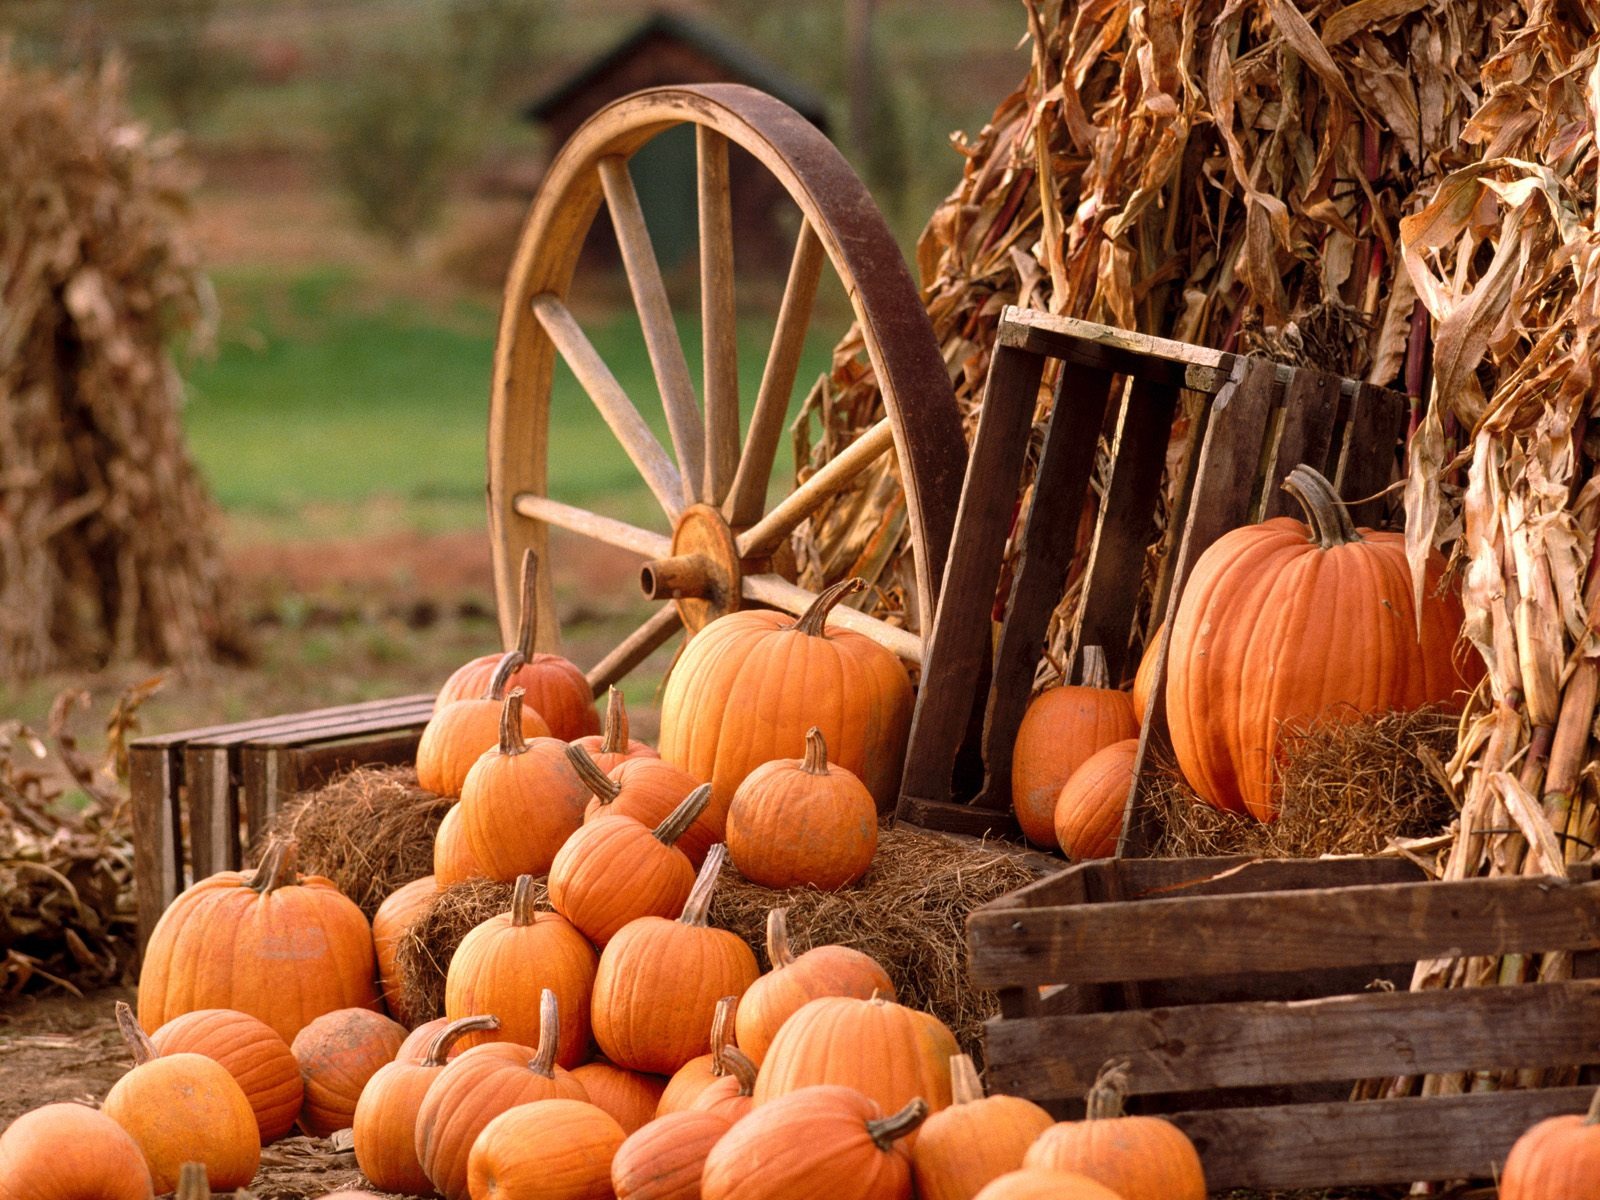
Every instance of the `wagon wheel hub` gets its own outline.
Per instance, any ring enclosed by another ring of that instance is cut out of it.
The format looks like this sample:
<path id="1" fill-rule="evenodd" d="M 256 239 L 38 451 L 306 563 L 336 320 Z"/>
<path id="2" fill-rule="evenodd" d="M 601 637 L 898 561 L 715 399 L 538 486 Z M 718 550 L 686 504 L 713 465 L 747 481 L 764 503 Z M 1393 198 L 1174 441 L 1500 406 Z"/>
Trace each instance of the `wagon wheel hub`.
<path id="1" fill-rule="evenodd" d="M 735 532 L 716 506 L 697 503 L 684 509 L 675 524 L 669 557 L 647 561 L 641 566 L 640 585 L 646 599 L 674 601 L 685 628 L 693 634 L 714 619 L 742 608 L 744 576 L 749 575 L 776 574 L 793 583 L 797 573 L 795 557 L 787 538 L 772 553 L 740 556 Z"/>

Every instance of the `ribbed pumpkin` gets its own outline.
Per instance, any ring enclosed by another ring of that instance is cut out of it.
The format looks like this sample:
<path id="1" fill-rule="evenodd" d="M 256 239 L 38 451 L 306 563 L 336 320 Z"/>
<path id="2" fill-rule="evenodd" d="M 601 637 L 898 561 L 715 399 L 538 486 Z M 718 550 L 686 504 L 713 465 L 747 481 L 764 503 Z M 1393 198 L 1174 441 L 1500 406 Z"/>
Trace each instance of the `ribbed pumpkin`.
<path id="1" fill-rule="evenodd" d="M 706 1157 L 731 1126 L 718 1114 L 696 1111 L 673 1112 L 657 1118 L 630 1135 L 613 1157 L 611 1181 L 617 1200 L 700 1200 L 702 1175 Z"/>
<path id="2" fill-rule="evenodd" d="M 630 758 L 604 773 L 581 747 L 571 746 L 566 749 L 567 758 L 589 792 L 584 821 L 591 821 L 603 815 L 626 815 L 652 828 L 668 817 L 701 784 L 686 772 L 658 758 Z M 711 845 L 722 839 L 722 822 L 708 804 L 676 843 L 697 870 Z"/>
<path id="3" fill-rule="evenodd" d="M 858 775 L 883 810 L 896 800 L 914 700 L 908 674 L 895 655 L 864 635 L 826 626 L 828 613 L 840 600 L 867 587 L 865 580 L 850 579 L 826 589 L 799 620 L 768 610 L 743 610 L 713 620 L 685 645 L 664 686 L 659 749 L 662 757 L 714 786 L 713 819 L 720 829 L 733 795 L 745 777 L 763 763 L 794 753 L 810 726 L 821 728 L 835 762 Z"/>
<path id="4" fill-rule="evenodd" d="M 1106 1067 L 1100 1074 L 1087 1098 L 1087 1115 L 1085 1121 L 1057 1123 L 1040 1134 L 1024 1156 L 1023 1166 L 1078 1173 L 1100 1182 L 1124 1200 L 1205 1200 L 1206 1187 L 1199 1155 L 1187 1136 L 1172 1123 L 1157 1117 L 1122 1115 L 1128 1070 L 1126 1063 Z"/>
<path id="5" fill-rule="evenodd" d="M 294 869 L 295 843 L 290 839 L 271 845 L 255 872 L 220 872 L 191 886 L 170 905 L 153 930 L 143 958 L 138 993 L 140 1022 L 149 1031 L 184 1013 L 209 1008 L 231 1008 L 260 1018 L 289 1043 L 305 1024 L 324 1013 L 348 1006 L 376 1006 L 374 954 L 370 926 L 360 909 L 323 876 L 299 876 Z"/>
<path id="6" fill-rule="evenodd" d="M 1302 465 L 1283 484 L 1304 508 L 1308 523 L 1279 517 L 1225 534 L 1201 555 L 1183 588 L 1168 653 L 1166 703 L 1172 746 L 1184 776 L 1203 799 L 1220 809 L 1275 820 L 1279 801 L 1275 776 L 1279 741 L 1318 720 L 1349 720 L 1362 714 L 1454 703 L 1461 688 L 1473 686 L 1482 669 L 1475 655 L 1459 670 L 1452 654 L 1464 618 L 1457 598 L 1438 589 L 1445 562 L 1436 552 L 1429 555 L 1419 624 L 1402 534 L 1357 530 L 1342 503 L 1324 477 Z"/>
<path id="7" fill-rule="evenodd" d="M 1055 834 L 1061 850 L 1070 860 L 1079 861 L 1109 857 L 1115 854 L 1123 823 L 1124 812 L 1133 781 L 1139 739 L 1132 738 L 1117 742 L 1095 753 L 1076 770 L 1061 791 L 1054 818 Z"/>
<path id="8" fill-rule="evenodd" d="M 631 738 L 625 700 L 622 692 L 613 685 L 608 690 L 607 706 L 601 733 L 568 740 L 588 754 L 602 773 L 609 772 L 624 761 L 633 758 L 657 758 L 657 752 L 645 743 Z"/>
<path id="9" fill-rule="evenodd" d="M 318 1017 L 298 1033 L 291 1047 L 301 1071 L 306 1095 L 299 1120 L 300 1127 L 313 1136 L 325 1137 L 350 1126 L 364 1086 L 380 1068 L 394 1061 L 406 1037 L 406 1029 L 387 1017 L 367 1009 L 344 1009 Z"/>
<path id="10" fill-rule="evenodd" d="M 265 1023 L 245 1013 L 223 1009 L 207 1009 L 185 1014 L 165 1023 L 150 1036 L 158 1056 L 195 1052 L 221 1064 L 241 1087 L 255 1115 L 260 1141 L 266 1143 L 286 1134 L 293 1126 L 303 1104 L 303 1086 L 299 1066 L 288 1044 Z"/>
<path id="11" fill-rule="evenodd" d="M 420 1063 L 427 1054 L 435 1037 L 451 1022 L 446 1017 L 438 1017 L 422 1023 L 409 1031 L 396 1057 L 395 1062 Z"/>
<path id="12" fill-rule="evenodd" d="M 627 1136 L 621 1126 L 604 1110 L 588 1102 L 566 1099 L 552 1099 L 513 1107 L 491 1121 L 473 1144 L 469 1161 L 469 1187 L 472 1200 L 613 1200 L 610 1179 L 612 1160 Z"/>
<path id="13" fill-rule="evenodd" d="M 537 652 L 537 560 L 532 550 L 527 550 L 522 563 L 519 627 L 514 648 L 524 659 L 506 685 L 524 690 L 527 704 L 543 718 L 553 736 L 565 741 L 597 733 L 601 727 L 590 686 L 582 670 L 562 656 Z M 456 669 L 440 690 L 435 704 L 440 708 L 455 701 L 483 695 L 504 655 L 494 654 L 478 657 Z"/>
<path id="14" fill-rule="evenodd" d="M 822 731 L 814 726 L 806 733 L 804 758 L 771 761 L 753 769 L 737 787 L 727 814 L 726 838 L 731 859 L 742 875 L 758 884 L 775 890 L 809 886 L 831 892 L 860 880 L 871 865 L 878 841 L 877 812 L 871 793 L 854 773 L 829 761 Z"/>
<path id="15" fill-rule="evenodd" d="M 1165 621 L 1159 624 L 1144 648 L 1132 683 L 1131 698 L 1135 720 L 1142 727 L 1155 686 L 1157 660 L 1160 643 L 1165 631 Z"/>
<path id="16" fill-rule="evenodd" d="M 673 1073 L 656 1108 L 659 1116 L 690 1109 L 700 1093 L 727 1073 L 722 1058 L 723 1050 L 732 1043 L 735 1027 L 735 1014 L 742 1000 L 736 996 L 725 996 L 718 1000 L 712 1019 L 708 1052 L 692 1059 Z"/>
<path id="17" fill-rule="evenodd" d="M 865 1001 L 876 995 L 892 1001 L 896 998 L 894 986 L 883 968 L 870 956 L 852 948 L 836 945 L 816 946 L 796 958 L 790 947 L 786 907 L 769 910 L 765 942 L 770 970 L 758 979 L 739 1001 L 736 1026 L 738 1046 L 759 1066 L 764 1062 L 772 1040 L 788 1017 L 812 1000 L 826 996 L 854 997 Z"/>
<path id="18" fill-rule="evenodd" d="M 678 920 L 646 916 L 629 923 L 612 938 L 602 953 L 594 986 L 592 1015 L 595 1038 L 607 1059 L 645 1073 L 670 1074 L 709 1048 L 709 1028 L 718 1000 L 727 995 L 742 995 L 759 973 L 752 951 L 736 934 L 707 926 L 709 905 L 726 852 L 720 843 L 712 848 Z"/>
<path id="19" fill-rule="evenodd" d="M 386 1192 L 427 1197 L 434 1189 L 421 1165 L 416 1148 L 416 1129 L 418 1114 L 428 1090 L 448 1061 L 449 1052 L 459 1038 L 473 1031 L 499 1029 L 498 1017 L 488 1014 L 447 1022 L 434 1033 L 419 1061 L 400 1058 L 380 1068 L 366 1083 L 353 1117 L 354 1151 L 360 1168 L 369 1181 Z"/>
<path id="20" fill-rule="evenodd" d="M 702 1200 L 774 1200 L 791 1197 L 814 1197 L 835 1200 L 910 1200 L 912 1193 L 910 1157 L 903 1139 L 927 1116 L 927 1104 L 916 1098 L 887 1118 L 874 1100 L 846 1086 L 817 1086 L 800 1089 L 757 1109 L 732 1127 L 708 1154 L 702 1180 Z"/>
<path id="21" fill-rule="evenodd" d="M 458 802 L 446 812 L 435 834 L 433 863 L 435 884 L 440 890 L 474 878 L 486 878 L 486 872 L 473 854 L 461 821 L 462 807 Z"/>
<path id="22" fill-rule="evenodd" d="M 1600 1092 L 1596 1092 L 1587 1114 L 1558 1116 L 1538 1122 L 1520 1136 L 1510 1150 L 1501 1174 L 1499 1193 L 1501 1200 L 1591 1200 L 1596 1191 L 1596 1180 L 1600 1178 Z"/>
<path id="23" fill-rule="evenodd" d="M 540 995 L 541 1032 L 536 1050 L 506 1041 L 473 1047 L 439 1070 L 417 1113 L 415 1149 L 425 1174 L 446 1200 L 464 1200 L 468 1193 L 468 1157 L 479 1134 L 495 1117 L 515 1106 L 550 1099 L 588 1099 L 583 1086 L 555 1062 L 556 1047 L 561 1037 L 559 1010 L 555 994 L 546 987 Z"/>
<path id="24" fill-rule="evenodd" d="M 1023 1168 L 1000 1176 L 978 1192 L 974 1200 L 1121 1200 L 1117 1193 L 1092 1179 L 1078 1174 L 1038 1168 Z"/>
<path id="25" fill-rule="evenodd" d="M 1075 771 L 1094 754 L 1112 743 L 1139 736 L 1130 694 L 1107 687 L 1105 659 L 1099 647 L 1087 647 L 1084 656 L 1085 684 L 1052 688 L 1038 695 L 1028 706 L 1015 738 L 1012 762 L 1012 806 L 1026 838 L 1038 845 L 1056 847 L 1054 814 L 1061 791 Z"/>
<path id="26" fill-rule="evenodd" d="M 595 949 L 565 918 L 534 909 L 533 877 L 524 875 L 516 881 L 510 911 L 481 923 L 463 938 L 449 964 L 446 975 L 445 1013 L 452 1020 L 480 1013 L 495 1013 L 502 1019 L 501 1040 L 532 1045 L 540 1036 L 535 1000 L 544 988 L 553 991 L 563 1015 L 556 1061 L 565 1068 L 575 1066 L 587 1058 L 590 1035 L 589 1012 L 597 965 Z M 476 1045 L 490 1038 L 476 1033 L 463 1040 L 463 1045 Z"/>
<path id="27" fill-rule="evenodd" d="M 383 1001 L 390 1014 L 403 1021 L 407 1018 L 401 1011 L 402 998 L 397 963 L 399 943 L 414 920 L 429 909 L 439 891 L 434 875 L 427 875 L 401 886 L 389 895 L 375 912 L 372 923 L 373 938 Z"/>
<path id="28" fill-rule="evenodd" d="M 53 1103 L 21 1115 L 0 1134 L 0 1195 L 10 1200 L 152 1200 L 151 1176 L 142 1151 L 125 1129 L 102 1112 L 78 1103 Z"/>
<path id="29" fill-rule="evenodd" d="M 913 1171 L 919 1200 L 970 1200 L 989 1182 L 1022 1166 L 1024 1156 L 1035 1138 L 1054 1123 L 1048 1112 L 1024 1098 L 999 1095 L 986 1098 L 975 1067 L 968 1055 L 956 1054 L 950 1060 L 952 1106 L 930 1116 L 920 1130 L 912 1152 Z"/>
<path id="30" fill-rule="evenodd" d="M 548 890 L 550 904 L 596 945 L 602 947 L 628 922 L 643 916 L 669 917 L 680 913 L 695 883 L 695 869 L 676 843 L 709 803 L 711 787 L 704 785 L 694 791 L 653 830 L 631 817 L 603 815 L 582 825 L 562 846 L 549 869 Z"/>
<path id="31" fill-rule="evenodd" d="M 706 1087 L 691 1105 L 691 1110 L 712 1112 L 724 1117 L 731 1123 L 736 1122 L 748 1114 L 754 1106 L 753 1094 L 758 1072 L 756 1064 L 736 1047 L 728 1046 L 722 1051 L 726 1073 Z"/>
<path id="32" fill-rule="evenodd" d="M 660 1077 L 629 1070 L 603 1060 L 596 1060 L 574 1068 L 572 1074 L 584 1087 L 591 1102 L 611 1115 L 626 1132 L 630 1134 L 654 1118 L 667 1081 Z"/>
<path id="33" fill-rule="evenodd" d="M 521 688 L 511 688 L 508 681 L 521 662 L 521 655 L 514 651 L 504 656 L 484 693 L 476 698 L 456 700 L 436 707 L 421 736 L 416 753 L 416 768 L 420 786 L 441 796 L 459 797 L 468 774 L 481 756 L 498 744 L 506 697 L 512 692 L 521 693 Z M 525 738 L 549 737 L 549 727 L 536 710 L 525 705 L 520 708 L 520 727 Z"/>
<path id="34" fill-rule="evenodd" d="M 460 823 L 472 859 L 487 877 L 508 883 L 523 874 L 545 875 L 562 844 L 582 823 L 586 794 L 563 757 L 551 751 L 566 748 L 554 739 L 525 740 L 520 722 L 523 701 L 517 690 L 507 697 L 501 713 L 498 742 L 473 765 L 461 787 Z"/>
<path id="35" fill-rule="evenodd" d="M 116 1021 L 134 1057 L 134 1067 L 110 1088 L 103 1103 L 104 1114 L 125 1129 L 143 1154 L 153 1188 L 159 1195 L 174 1190 L 181 1165 L 187 1162 L 203 1163 L 211 1186 L 217 1190 L 245 1187 L 254 1176 L 260 1160 L 260 1141 L 255 1115 L 241 1087 L 220 1063 L 193 1052 L 161 1056 L 140 1027 L 129 1005 L 117 1002 Z"/>
<path id="36" fill-rule="evenodd" d="M 921 1097 L 935 1113 L 951 1103 L 949 1059 L 960 1052 L 954 1035 L 937 1017 L 882 999 L 823 997 L 806 1003 L 784 1023 L 773 1040 L 762 1065 L 754 1096 L 758 1107 L 803 1087 L 820 1084 L 845 1085 L 868 1095 L 887 1111 L 897 1111 L 913 1098 Z"/>

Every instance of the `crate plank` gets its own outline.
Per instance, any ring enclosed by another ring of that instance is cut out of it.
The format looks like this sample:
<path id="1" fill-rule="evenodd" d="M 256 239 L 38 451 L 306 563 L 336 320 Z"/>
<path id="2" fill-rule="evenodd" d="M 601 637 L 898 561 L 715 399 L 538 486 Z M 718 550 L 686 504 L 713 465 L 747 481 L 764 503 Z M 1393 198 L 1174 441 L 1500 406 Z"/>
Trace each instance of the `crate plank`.
<path id="1" fill-rule="evenodd" d="M 1337 491 L 1349 504 L 1357 526 L 1380 526 L 1385 513 L 1384 497 L 1377 495 L 1393 482 L 1397 472 L 1396 450 L 1406 416 L 1400 394 L 1362 383 L 1353 400 L 1333 481 Z"/>
<path id="2" fill-rule="evenodd" d="M 178 803 L 180 756 L 169 744 L 134 744 L 129 749 L 130 785 L 132 808 L 135 900 L 140 954 L 163 910 L 183 887 L 181 834 Z"/>
<path id="3" fill-rule="evenodd" d="M 219 871 L 238 869 L 240 862 L 239 813 L 228 747 L 192 743 L 183 749 L 185 802 L 187 807 L 191 865 L 194 879 L 203 879 Z"/>
<path id="4" fill-rule="evenodd" d="M 1325 476 L 1330 474 L 1329 460 L 1334 426 L 1340 399 L 1341 379 L 1337 376 L 1306 368 L 1296 370 L 1286 389 L 1281 429 L 1268 457 L 1262 502 L 1262 519 L 1280 516 L 1300 517 L 1297 503 L 1278 485 L 1296 465 L 1306 464 Z"/>

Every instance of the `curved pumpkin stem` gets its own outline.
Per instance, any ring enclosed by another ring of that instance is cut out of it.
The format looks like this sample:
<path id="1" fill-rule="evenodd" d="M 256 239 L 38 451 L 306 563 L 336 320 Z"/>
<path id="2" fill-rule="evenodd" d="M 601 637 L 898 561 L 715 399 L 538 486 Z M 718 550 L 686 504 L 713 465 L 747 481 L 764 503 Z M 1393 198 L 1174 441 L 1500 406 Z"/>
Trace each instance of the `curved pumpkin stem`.
<path id="1" fill-rule="evenodd" d="M 1586 1114 L 1584 1124 L 1589 1125 L 1593 1125 L 1600 1124 L 1600 1090 L 1597 1090 L 1589 1108 Z"/>
<path id="2" fill-rule="evenodd" d="M 1292 470 L 1280 486 L 1295 499 L 1302 509 L 1311 533 L 1310 540 L 1325 550 L 1341 545 L 1364 541 L 1355 526 L 1344 503 L 1326 478 L 1310 467 L 1302 464 Z"/>
<path id="3" fill-rule="evenodd" d="M 1123 1116 L 1129 1082 L 1130 1062 L 1111 1060 L 1102 1067 L 1086 1098 L 1086 1119 L 1091 1120 L 1115 1119 Z"/>
<path id="4" fill-rule="evenodd" d="M 1084 646 L 1081 653 L 1080 672 L 1080 685 L 1102 690 L 1109 688 L 1109 671 L 1104 649 L 1099 645 Z"/>
<path id="5" fill-rule="evenodd" d="M 740 1097 L 752 1097 L 758 1074 L 758 1069 L 755 1063 L 737 1047 L 731 1045 L 724 1047 L 721 1057 L 726 1070 L 732 1073 L 738 1082 Z"/>
<path id="6" fill-rule="evenodd" d="M 118 1000 L 115 1006 L 115 1017 L 120 1033 L 133 1057 L 135 1067 L 143 1066 L 160 1056 L 151 1040 L 141 1027 L 131 1007 L 124 1001 Z"/>
<path id="7" fill-rule="evenodd" d="M 711 1028 L 710 1041 L 712 1061 L 711 1074 L 720 1077 L 728 1072 L 722 1055 L 732 1044 L 738 996 L 724 996 L 717 1003 Z"/>
<path id="8" fill-rule="evenodd" d="M 629 720 L 623 694 L 617 687 L 611 686 L 608 690 L 607 706 L 603 726 L 603 738 L 600 748 L 602 753 L 625 754 L 629 748 L 630 740 Z"/>
<path id="9" fill-rule="evenodd" d="M 505 697 L 501 713 L 498 750 L 502 756 L 517 756 L 527 751 L 528 743 L 522 732 L 522 719 L 524 690 L 516 687 Z"/>
<path id="10" fill-rule="evenodd" d="M 207 1167 L 204 1163 L 192 1161 L 180 1165 L 178 1181 L 174 1194 L 174 1200 L 209 1200 L 212 1194 L 210 1190 Z"/>
<path id="11" fill-rule="evenodd" d="M 787 928 L 787 907 L 778 907 L 769 911 L 766 928 L 766 947 L 771 971 L 777 971 L 792 965 L 795 961 Z"/>
<path id="12" fill-rule="evenodd" d="M 511 679 L 526 662 L 524 655 L 518 650 L 512 650 L 501 657 L 490 679 L 484 698 L 498 702 L 504 699 Z"/>
<path id="13" fill-rule="evenodd" d="M 953 1103 L 958 1105 L 984 1100 L 984 1089 L 974 1063 L 970 1056 L 963 1053 L 950 1056 L 950 1069 Z"/>
<path id="14" fill-rule="evenodd" d="M 584 748 L 575 744 L 569 744 L 565 750 L 565 756 L 576 772 L 580 780 L 603 805 L 614 802 L 622 787 L 601 769 Z"/>
<path id="15" fill-rule="evenodd" d="M 537 913 L 535 891 L 536 880 L 533 875 L 524 874 L 517 877 L 514 886 L 510 912 L 512 927 L 525 927 L 534 923 Z"/>
<path id="16" fill-rule="evenodd" d="M 927 1116 L 929 1111 L 927 1103 L 921 1097 L 912 1099 L 902 1110 L 887 1117 L 867 1121 L 866 1126 L 867 1133 L 881 1150 L 888 1151 L 895 1140 L 908 1134 L 917 1128 Z"/>
<path id="17" fill-rule="evenodd" d="M 820 728 L 813 726 L 807 731 L 805 752 L 800 769 L 807 774 L 825 776 L 829 773 L 826 742 Z"/>
<path id="18" fill-rule="evenodd" d="M 538 565 L 537 554 L 530 548 L 524 551 L 521 566 L 521 579 L 519 599 L 519 624 L 515 647 L 527 660 L 533 658 L 537 628 L 537 602 L 536 589 Z"/>
<path id="19" fill-rule="evenodd" d="M 559 1038 L 559 1014 L 556 996 L 550 988 L 541 990 L 540 1005 L 540 1034 L 534 1057 L 529 1064 L 530 1070 L 547 1078 L 553 1078 Z"/>
<path id="20" fill-rule="evenodd" d="M 811 636 L 825 636 L 827 618 L 830 611 L 846 597 L 866 589 L 869 585 L 864 578 L 854 577 L 839 582 L 820 593 L 802 616 L 798 618 L 792 628 Z"/>
<path id="21" fill-rule="evenodd" d="M 491 1013 L 460 1018 L 451 1022 L 439 1031 L 429 1043 L 420 1065 L 424 1067 L 436 1068 L 445 1066 L 450 1048 L 462 1037 L 474 1032 L 498 1030 L 501 1024 L 499 1018 Z"/>
<path id="22" fill-rule="evenodd" d="M 686 925 L 703 927 L 708 924 L 710 903 L 717 883 L 718 876 L 727 856 L 726 844 L 720 842 L 713 845 L 708 852 L 678 921 Z"/>
<path id="23" fill-rule="evenodd" d="M 265 852 L 255 872 L 246 886 L 262 895 L 267 895 L 281 887 L 299 883 L 299 876 L 296 869 L 297 843 L 292 837 L 273 841 Z"/>
<path id="24" fill-rule="evenodd" d="M 712 791 L 711 784 L 703 784 L 692 792 L 660 822 L 653 832 L 656 839 L 668 846 L 673 845 L 691 826 L 702 813 L 710 802 Z"/>

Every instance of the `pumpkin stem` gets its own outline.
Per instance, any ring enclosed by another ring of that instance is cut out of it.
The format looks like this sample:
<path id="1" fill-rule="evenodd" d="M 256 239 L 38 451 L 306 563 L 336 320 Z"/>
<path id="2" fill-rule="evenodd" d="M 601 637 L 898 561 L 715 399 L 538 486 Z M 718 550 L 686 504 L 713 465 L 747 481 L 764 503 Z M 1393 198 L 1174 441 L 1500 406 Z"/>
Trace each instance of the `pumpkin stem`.
<path id="1" fill-rule="evenodd" d="M 726 1070 L 731 1071 L 738 1083 L 740 1096 L 746 1097 L 752 1096 L 758 1073 L 758 1069 L 755 1063 L 737 1047 L 729 1045 L 722 1050 L 721 1058 Z"/>
<path id="2" fill-rule="evenodd" d="M 1292 495 L 1302 509 L 1311 533 L 1310 540 L 1325 550 L 1341 545 L 1364 541 L 1354 524 L 1345 505 L 1327 479 L 1312 468 L 1303 464 L 1294 468 L 1283 481 L 1281 487 Z"/>
<path id="3" fill-rule="evenodd" d="M 973 1060 L 964 1053 L 950 1056 L 950 1071 L 952 1086 L 953 1104 L 972 1103 L 984 1099 L 984 1090 Z"/>
<path id="4" fill-rule="evenodd" d="M 711 1074 L 719 1077 L 728 1073 L 723 1058 L 723 1053 L 732 1044 L 734 1024 L 738 1001 L 738 996 L 724 996 L 717 1002 L 711 1029 L 710 1040 L 712 1061 Z"/>
<path id="5" fill-rule="evenodd" d="M 603 805 L 613 802 L 621 790 L 621 785 L 604 772 L 584 748 L 575 744 L 566 746 L 565 755 L 582 782 Z"/>
<path id="6" fill-rule="evenodd" d="M 707 854 L 679 919 L 682 924 L 703 927 L 708 924 L 709 909 L 719 873 L 727 856 L 726 844 L 720 842 L 713 845 Z"/>
<path id="7" fill-rule="evenodd" d="M 929 1109 L 927 1104 L 921 1097 L 913 1099 L 901 1110 L 887 1117 L 871 1120 L 866 1123 L 866 1129 L 873 1142 L 883 1151 L 890 1150 L 893 1142 L 915 1130 L 927 1117 Z"/>
<path id="8" fill-rule="evenodd" d="M 559 1016 L 557 999 L 553 991 L 547 987 L 540 991 L 540 1034 L 534 1057 L 529 1064 L 529 1069 L 547 1078 L 553 1078 L 559 1038 Z"/>
<path id="9" fill-rule="evenodd" d="M 673 845 L 690 827 L 706 808 L 711 799 L 712 785 L 703 784 L 693 791 L 657 825 L 653 832 L 657 840 L 668 846 Z"/>
<path id="10" fill-rule="evenodd" d="M 1112 1119 L 1122 1117 L 1129 1083 L 1130 1062 L 1112 1060 L 1104 1064 L 1096 1078 L 1086 1098 L 1086 1120 Z"/>
<path id="11" fill-rule="evenodd" d="M 293 837 L 273 841 L 266 850 L 255 872 L 246 886 L 262 895 L 267 895 L 281 887 L 298 883 L 299 877 L 296 870 L 297 844 Z"/>
<path id="12" fill-rule="evenodd" d="M 1084 646 L 1081 653 L 1080 670 L 1080 684 L 1086 687 L 1103 690 L 1109 688 L 1109 671 L 1104 649 L 1097 645 Z"/>
<path id="13" fill-rule="evenodd" d="M 1597 1091 L 1586 1114 L 1584 1124 L 1589 1125 L 1593 1125 L 1600 1124 L 1600 1090 Z"/>
<path id="14" fill-rule="evenodd" d="M 766 928 L 766 947 L 771 971 L 776 971 L 792 965 L 795 960 L 789 939 L 787 924 L 787 907 L 778 907 L 769 911 Z"/>
<path id="15" fill-rule="evenodd" d="M 820 729 L 813 725 L 806 734 L 806 747 L 800 770 L 810 775 L 825 776 L 829 773 L 828 768 L 827 749 L 824 737 Z"/>
<path id="16" fill-rule="evenodd" d="M 191 1161 L 183 1163 L 180 1167 L 178 1180 L 174 1195 L 174 1200 L 210 1200 L 211 1194 L 208 1177 L 207 1167 L 204 1163 Z"/>
<path id="17" fill-rule="evenodd" d="M 527 660 L 519 650 L 513 650 L 503 655 L 497 664 L 491 678 L 484 698 L 498 702 L 504 699 L 511 679 Z"/>
<path id="18" fill-rule="evenodd" d="M 515 647 L 527 660 L 533 658 L 537 626 L 537 605 L 536 590 L 538 561 L 535 552 L 530 548 L 524 551 L 521 566 L 521 580 L 519 600 L 519 624 Z"/>
<path id="19" fill-rule="evenodd" d="M 514 886 L 510 912 L 512 927 L 525 927 L 534 923 L 537 913 L 535 893 L 535 876 L 524 874 L 517 877 Z"/>
<path id="20" fill-rule="evenodd" d="M 870 585 L 864 578 L 854 577 L 839 582 L 820 593 L 802 616 L 798 618 L 792 628 L 811 636 L 825 636 L 826 623 L 829 612 L 846 597 L 866 589 Z"/>
<path id="21" fill-rule="evenodd" d="M 474 1032 L 498 1030 L 501 1024 L 499 1018 L 491 1013 L 460 1018 L 451 1022 L 439 1031 L 429 1043 L 420 1065 L 431 1068 L 443 1067 L 446 1063 L 449 1049 L 462 1037 Z"/>
<path id="22" fill-rule="evenodd" d="M 516 687 L 505 697 L 501 712 L 498 751 L 502 756 L 517 756 L 527 751 L 528 743 L 523 734 L 522 721 L 524 690 Z"/>
<path id="23" fill-rule="evenodd" d="M 135 1067 L 142 1066 L 159 1057 L 158 1051 L 139 1023 L 131 1007 L 124 1001 L 118 1000 L 115 1006 L 115 1017 L 119 1030 L 133 1058 Z"/>
<path id="24" fill-rule="evenodd" d="M 615 754 L 626 754 L 630 745 L 629 722 L 623 693 L 613 685 L 608 690 L 608 697 L 603 729 L 603 737 L 600 749 L 602 753 Z"/>

